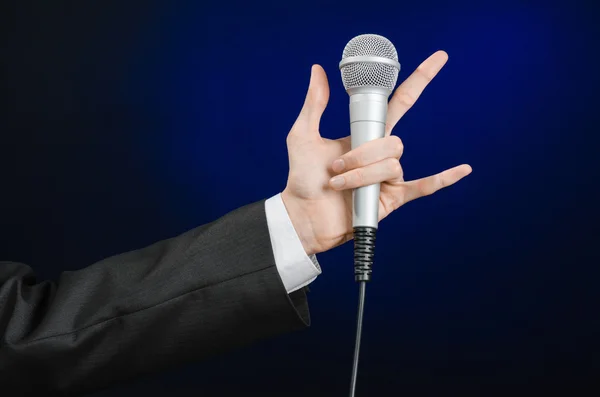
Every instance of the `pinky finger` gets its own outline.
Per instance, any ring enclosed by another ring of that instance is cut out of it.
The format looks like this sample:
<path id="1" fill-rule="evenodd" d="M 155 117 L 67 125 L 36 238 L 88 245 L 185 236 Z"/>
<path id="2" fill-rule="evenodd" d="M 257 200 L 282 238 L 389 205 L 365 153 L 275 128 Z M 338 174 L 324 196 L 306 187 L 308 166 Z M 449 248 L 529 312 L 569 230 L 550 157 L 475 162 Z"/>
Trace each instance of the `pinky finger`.
<path id="1" fill-rule="evenodd" d="M 464 164 L 446 170 L 440 173 L 423 178 L 407 182 L 404 183 L 405 190 L 404 195 L 404 201 L 405 203 L 434 193 L 441 189 L 452 185 L 468 175 L 472 172 L 472 168 L 468 164 Z"/>

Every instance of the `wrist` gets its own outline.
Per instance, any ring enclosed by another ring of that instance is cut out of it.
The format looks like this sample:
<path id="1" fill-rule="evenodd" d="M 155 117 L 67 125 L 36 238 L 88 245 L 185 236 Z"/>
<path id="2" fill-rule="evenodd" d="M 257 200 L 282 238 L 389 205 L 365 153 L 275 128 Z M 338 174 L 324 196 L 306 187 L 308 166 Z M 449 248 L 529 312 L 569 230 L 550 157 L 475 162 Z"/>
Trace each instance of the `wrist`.
<path id="1" fill-rule="evenodd" d="M 316 241 L 311 221 L 307 211 L 301 206 L 297 199 L 290 195 L 286 188 L 281 194 L 282 201 L 298 237 L 307 255 L 312 255 L 318 253 Z"/>

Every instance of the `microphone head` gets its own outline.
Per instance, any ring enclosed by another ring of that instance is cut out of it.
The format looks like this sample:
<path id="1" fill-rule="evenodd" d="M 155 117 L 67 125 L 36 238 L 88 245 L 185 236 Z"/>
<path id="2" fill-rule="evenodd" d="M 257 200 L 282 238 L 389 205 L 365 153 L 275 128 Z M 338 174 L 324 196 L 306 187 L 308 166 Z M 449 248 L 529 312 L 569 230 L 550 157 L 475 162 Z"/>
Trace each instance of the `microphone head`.
<path id="1" fill-rule="evenodd" d="M 393 90 L 396 84 L 400 66 L 398 59 L 397 52 L 394 46 L 389 40 L 382 36 L 373 34 L 364 34 L 355 37 L 348 42 L 344 49 L 341 61 L 339 65 L 342 79 L 346 91 L 356 88 L 363 87 L 367 87 L 379 89 L 383 89 L 389 93 Z"/>

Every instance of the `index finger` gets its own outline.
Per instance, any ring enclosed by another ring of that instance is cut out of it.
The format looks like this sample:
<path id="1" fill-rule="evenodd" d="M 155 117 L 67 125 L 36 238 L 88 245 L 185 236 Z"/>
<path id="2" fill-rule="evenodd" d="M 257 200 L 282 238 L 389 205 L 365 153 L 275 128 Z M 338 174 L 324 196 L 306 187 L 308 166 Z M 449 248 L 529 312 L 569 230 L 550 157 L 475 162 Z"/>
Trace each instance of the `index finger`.
<path id="1" fill-rule="evenodd" d="M 426 87 L 446 63 L 448 59 L 448 54 L 443 51 L 437 51 L 420 64 L 417 68 L 396 90 L 388 104 L 388 111 L 385 132 L 386 136 L 391 134 L 391 131 L 400 119 L 415 103 Z"/>

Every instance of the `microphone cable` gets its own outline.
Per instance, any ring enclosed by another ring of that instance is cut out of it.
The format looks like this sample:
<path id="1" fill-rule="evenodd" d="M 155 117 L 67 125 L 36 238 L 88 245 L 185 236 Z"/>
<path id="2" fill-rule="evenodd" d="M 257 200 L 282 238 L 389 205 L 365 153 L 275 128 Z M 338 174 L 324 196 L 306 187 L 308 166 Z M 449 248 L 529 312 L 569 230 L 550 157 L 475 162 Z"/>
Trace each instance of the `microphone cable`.
<path id="1" fill-rule="evenodd" d="M 360 226 L 354 228 L 354 269 L 355 279 L 359 284 L 359 298 L 357 319 L 356 338 L 353 363 L 350 392 L 350 397 L 355 396 L 360 348 L 365 301 L 366 285 L 371 279 L 372 267 L 374 254 L 377 228 Z"/>

